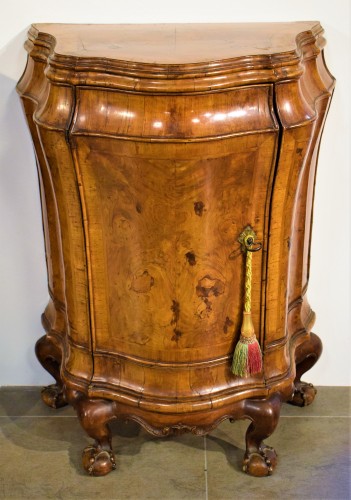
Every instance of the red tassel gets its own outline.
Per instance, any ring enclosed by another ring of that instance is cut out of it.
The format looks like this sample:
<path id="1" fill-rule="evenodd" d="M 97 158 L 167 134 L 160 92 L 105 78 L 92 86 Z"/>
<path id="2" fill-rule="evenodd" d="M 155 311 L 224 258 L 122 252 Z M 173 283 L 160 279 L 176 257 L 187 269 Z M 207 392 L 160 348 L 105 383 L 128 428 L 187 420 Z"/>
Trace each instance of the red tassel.
<path id="1" fill-rule="evenodd" d="M 254 342 L 248 344 L 248 355 L 247 364 L 248 374 L 254 374 L 258 373 L 262 371 L 262 355 L 260 347 L 256 339 Z"/>

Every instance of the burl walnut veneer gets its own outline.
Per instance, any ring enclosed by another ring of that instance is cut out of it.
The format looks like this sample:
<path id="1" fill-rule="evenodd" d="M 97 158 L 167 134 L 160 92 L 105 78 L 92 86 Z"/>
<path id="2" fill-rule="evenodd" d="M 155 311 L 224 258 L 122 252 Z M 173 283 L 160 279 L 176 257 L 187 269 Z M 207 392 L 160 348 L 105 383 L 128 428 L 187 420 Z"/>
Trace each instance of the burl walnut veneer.
<path id="1" fill-rule="evenodd" d="M 82 426 L 96 442 L 83 452 L 83 467 L 92 475 L 104 475 L 116 467 L 108 422 L 115 418 L 135 420 L 157 437 L 185 431 L 205 435 L 226 418 L 252 420 L 247 432 L 243 469 L 252 476 L 270 475 L 277 461 L 274 450 L 262 442 L 277 426 L 282 401 L 303 406 L 313 401 L 316 389 L 299 379 L 317 360 L 322 350 L 320 339 L 311 332 L 315 316 L 307 300 L 313 196 L 319 143 L 334 84 L 323 58 L 324 33 L 318 22 L 265 24 L 111 25 L 76 25 L 40 24 L 31 26 L 27 40 L 28 62 L 18 87 L 36 151 L 42 202 L 50 300 L 42 318 L 46 334 L 37 342 L 36 353 L 43 366 L 52 374 L 57 383 L 42 390 L 45 403 L 55 408 L 69 403 L 76 409 Z M 253 325 L 263 353 L 263 371 L 247 378 L 234 376 L 231 370 L 232 353 L 239 337 L 242 317 L 245 258 L 237 238 L 247 225 L 252 226 L 263 249 L 253 255 L 252 305 Z"/>

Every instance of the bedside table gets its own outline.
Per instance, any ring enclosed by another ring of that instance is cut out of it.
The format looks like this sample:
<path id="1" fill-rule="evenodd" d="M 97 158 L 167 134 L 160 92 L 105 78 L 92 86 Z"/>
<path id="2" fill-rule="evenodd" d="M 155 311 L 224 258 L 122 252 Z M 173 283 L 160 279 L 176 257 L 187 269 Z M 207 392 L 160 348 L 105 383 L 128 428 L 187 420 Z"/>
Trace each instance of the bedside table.
<path id="1" fill-rule="evenodd" d="M 282 401 L 303 406 L 313 401 L 316 390 L 300 378 L 318 360 L 322 347 L 319 338 L 311 332 L 315 316 L 307 300 L 313 199 L 319 143 L 335 82 L 323 60 L 324 33 L 318 22 L 248 24 L 92 25 L 39 24 L 31 26 L 26 44 L 28 62 L 18 87 L 36 152 L 41 193 L 50 300 L 42 318 L 46 334 L 36 343 L 37 358 L 57 382 L 42 391 L 43 402 L 55 408 L 68 403 L 74 406 L 84 429 L 96 441 L 83 452 L 83 466 L 91 475 L 104 475 L 116 467 L 108 422 L 115 418 L 135 420 L 155 436 L 181 432 L 208 433 L 223 420 L 249 418 L 243 469 L 254 476 L 271 475 L 276 463 L 276 452 L 262 442 L 277 426 Z M 231 370 L 235 345 L 240 345 L 249 356 L 253 340 L 260 356 L 256 369 Z M 243 309 L 250 317 L 248 342 L 242 327 Z M 245 231 L 252 231 L 253 239 L 245 240 Z"/>

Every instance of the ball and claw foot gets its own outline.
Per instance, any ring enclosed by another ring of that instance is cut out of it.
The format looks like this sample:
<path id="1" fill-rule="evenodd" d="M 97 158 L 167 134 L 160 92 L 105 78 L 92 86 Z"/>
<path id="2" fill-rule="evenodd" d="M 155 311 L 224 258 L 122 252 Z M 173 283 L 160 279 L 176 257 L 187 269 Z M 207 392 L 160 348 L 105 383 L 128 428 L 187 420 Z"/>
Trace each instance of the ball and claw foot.
<path id="1" fill-rule="evenodd" d="M 83 466 L 90 476 L 103 476 L 107 474 L 116 468 L 115 456 L 111 450 L 106 450 L 93 446 L 89 446 L 84 449 L 82 457 Z"/>
<path id="2" fill-rule="evenodd" d="M 288 402 L 293 405 L 301 407 L 304 407 L 309 405 L 313 402 L 316 395 L 317 391 L 313 385 L 305 382 L 300 381 L 295 383 L 295 389 L 291 399 Z"/>
<path id="3" fill-rule="evenodd" d="M 52 408 L 57 409 L 67 405 L 63 392 L 62 388 L 57 384 L 53 384 L 43 388 L 41 392 L 41 397 L 44 403 L 48 406 Z"/>
<path id="4" fill-rule="evenodd" d="M 257 477 L 261 477 L 268 476 L 272 475 L 277 463 L 277 454 L 273 448 L 263 444 L 258 451 L 251 452 L 246 452 L 243 462 L 243 471 L 248 474 Z"/>
<path id="5" fill-rule="evenodd" d="M 302 407 L 310 405 L 314 400 L 317 391 L 312 384 L 301 381 L 301 377 L 309 370 L 311 369 L 318 360 L 322 352 L 322 343 L 318 336 L 311 332 L 303 343 L 299 345 L 295 352 L 296 368 L 296 377 L 294 383 L 294 392 L 291 398 L 288 402 L 289 403 L 296 406 Z"/>

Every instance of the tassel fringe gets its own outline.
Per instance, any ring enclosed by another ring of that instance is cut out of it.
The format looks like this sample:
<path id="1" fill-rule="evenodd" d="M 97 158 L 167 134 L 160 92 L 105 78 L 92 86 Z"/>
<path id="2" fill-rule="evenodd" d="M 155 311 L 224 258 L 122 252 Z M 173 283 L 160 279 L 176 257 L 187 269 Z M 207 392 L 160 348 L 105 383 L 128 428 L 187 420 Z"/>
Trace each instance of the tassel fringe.
<path id="1" fill-rule="evenodd" d="M 249 338 L 241 336 L 236 346 L 233 358 L 232 367 L 232 374 L 242 377 L 246 377 L 253 375 L 262 371 L 262 355 L 260 347 L 255 335 L 253 337 Z"/>

